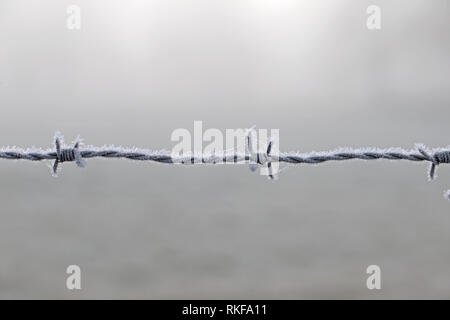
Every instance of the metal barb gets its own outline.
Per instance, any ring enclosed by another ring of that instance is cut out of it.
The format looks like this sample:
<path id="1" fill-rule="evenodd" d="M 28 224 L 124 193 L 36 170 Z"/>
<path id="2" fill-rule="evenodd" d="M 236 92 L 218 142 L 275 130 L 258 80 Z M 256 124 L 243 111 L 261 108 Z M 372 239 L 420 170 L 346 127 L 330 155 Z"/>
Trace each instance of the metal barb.
<path id="1" fill-rule="evenodd" d="M 86 166 L 86 163 L 81 154 L 79 149 L 81 142 L 81 138 L 77 137 L 72 148 L 63 148 L 63 137 L 58 131 L 55 135 L 54 141 L 56 153 L 56 157 L 52 169 L 53 176 L 57 176 L 58 167 L 60 163 L 67 162 L 71 162 L 75 161 L 78 167 L 82 168 Z"/>

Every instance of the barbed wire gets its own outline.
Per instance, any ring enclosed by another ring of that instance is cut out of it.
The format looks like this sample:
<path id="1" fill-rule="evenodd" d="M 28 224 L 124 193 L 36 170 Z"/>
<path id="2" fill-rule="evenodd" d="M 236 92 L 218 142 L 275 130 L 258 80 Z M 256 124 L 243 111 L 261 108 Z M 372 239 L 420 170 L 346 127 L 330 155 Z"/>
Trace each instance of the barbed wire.
<path id="1" fill-rule="evenodd" d="M 98 147 L 88 146 L 81 148 L 82 142 L 79 136 L 71 147 L 64 145 L 63 138 L 59 132 L 55 133 L 54 142 L 55 148 L 51 149 L 7 147 L 0 148 L 0 159 L 38 161 L 53 160 L 52 175 L 57 175 L 59 165 L 64 162 L 74 162 L 80 167 L 86 167 L 86 159 L 99 157 L 104 158 L 121 158 L 139 161 L 152 161 L 167 164 L 208 164 L 231 163 L 238 164 L 247 163 L 253 172 L 260 167 L 267 166 L 269 179 L 276 179 L 282 170 L 275 170 L 272 163 L 277 162 L 293 165 L 300 164 L 318 164 L 330 161 L 363 160 L 376 160 L 380 159 L 393 160 L 404 160 L 416 162 L 430 162 L 430 167 L 428 173 L 429 180 L 435 180 L 437 166 L 450 163 L 450 148 L 427 149 L 423 144 L 416 144 L 415 149 L 409 150 L 398 148 L 379 149 L 375 148 L 363 148 L 359 149 L 341 148 L 329 151 L 301 153 L 297 152 L 273 152 L 273 139 L 268 142 L 266 150 L 262 152 L 254 149 L 251 134 L 254 127 L 247 130 L 245 153 L 229 152 L 177 155 L 167 150 L 155 150 L 109 146 Z M 450 189 L 443 194 L 450 201 Z"/>

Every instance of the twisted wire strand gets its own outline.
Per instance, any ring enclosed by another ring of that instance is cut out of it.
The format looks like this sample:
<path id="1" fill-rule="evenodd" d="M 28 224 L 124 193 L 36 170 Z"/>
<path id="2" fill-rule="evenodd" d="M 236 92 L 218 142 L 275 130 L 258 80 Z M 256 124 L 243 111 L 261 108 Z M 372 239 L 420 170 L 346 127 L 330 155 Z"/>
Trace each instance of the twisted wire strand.
<path id="1" fill-rule="evenodd" d="M 424 145 L 417 144 L 415 149 L 409 150 L 398 148 L 381 149 L 373 148 L 356 149 L 348 148 L 342 148 L 330 151 L 301 153 L 295 152 L 282 152 L 278 154 L 272 154 L 272 141 L 269 142 L 266 152 L 253 151 L 250 133 L 255 127 L 248 129 L 246 140 L 246 153 L 230 152 L 202 154 L 173 155 L 170 151 L 164 150 L 157 151 L 146 149 L 107 146 L 101 147 L 87 146 L 81 149 L 81 141 L 78 137 L 72 148 L 65 146 L 62 135 L 57 131 L 54 139 L 55 149 L 51 149 L 6 147 L 0 149 L 0 159 L 37 161 L 54 160 L 52 171 L 55 176 L 60 163 L 67 162 L 74 162 L 80 167 L 86 167 L 85 159 L 95 158 L 99 157 L 104 158 L 126 159 L 138 161 L 152 161 L 165 164 L 188 164 L 249 163 L 250 168 L 253 172 L 257 167 L 267 166 L 269 170 L 269 179 L 276 178 L 277 173 L 272 171 L 272 162 L 278 162 L 292 164 L 318 164 L 330 161 L 363 160 L 377 160 L 381 159 L 392 160 L 403 160 L 415 162 L 429 162 L 430 166 L 428 174 L 429 180 L 435 179 L 437 166 L 450 163 L 450 148 L 427 149 Z M 443 195 L 450 200 L 450 189 Z"/>
<path id="2" fill-rule="evenodd" d="M 348 151 L 337 150 L 324 152 L 297 153 L 293 152 L 289 153 L 282 153 L 278 156 L 272 156 L 272 161 L 284 162 L 294 164 L 317 164 L 329 161 L 340 161 L 356 159 L 363 160 L 375 160 L 379 159 L 396 160 L 405 160 L 417 162 L 425 161 L 429 161 L 436 164 L 445 163 L 449 163 L 450 149 L 446 149 L 428 156 L 424 155 L 419 150 L 403 150 L 391 151 L 391 149 L 376 149 L 369 151 L 362 149 L 348 149 Z M 100 157 L 107 158 L 123 158 L 131 160 L 146 161 L 152 161 L 169 164 L 177 164 L 202 163 L 206 164 L 213 163 L 215 158 L 217 164 L 221 160 L 239 163 L 250 160 L 250 156 L 242 153 L 225 154 L 221 159 L 217 159 L 220 156 L 212 154 L 194 155 L 187 157 L 173 157 L 169 151 L 157 151 L 138 149 L 126 149 L 119 147 L 87 147 L 80 152 L 81 157 L 85 159 Z M 46 160 L 56 160 L 58 157 L 56 151 L 44 150 L 32 150 L 17 148 L 7 148 L 0 149 L 0 159 L 21 160 L 39 161 Z M 62 155 L 61 162 L 73 161 L 74 157 L 73 150 L 69 149 L 64 149 Z"/>
<path id="3" fill-rule="evenodd" d="M 287 152 L 283 152 L 276 156 L 272 156 L 272 161 L 284 162 L 292 164 L 317 164 L 329 161 L 341 161 L 357 159 L 362 160 L 376 160 L 380 159 L 395 160 L 405 160 L 417 162 L 428 161 L 435 165 L 450 162 L 450 149 L 440 149 L 424 154 L 424 149 L 407 150 L 405 149 L 388 149 L 340 149 L 324 152 L 311 152 L 307 153 Z M 199 164 L 197 163 L 210 164 L 224 162 L 231 162 L 240 163 L 250 160 L 250 156 L 244 153 L 236 153 L 220 155 L 210 154 L 205 154 L 201 155 L 195 154 L 186 157 L 178 156 L 173 156 L 170 151 L 161 150 L 157 151 L 142 149 L 128 149 L 120 147 L 98 147 L 88 146 L 79 152 L 83 159 L 95 158 L 99 157 L 106 158 L 123 158 L 131 160 L 146 161 L 152 161 L 169 164 Z M 54 150 L 31 149 L 25 149 L 13 147 L 0 148 L 0 159 L 40 161 L 45 160 L 55 160 L 59 158 L 57 154 Z M 74 161 L 74 154 L 72 149 L 63 149 L 61 162 Z"/>

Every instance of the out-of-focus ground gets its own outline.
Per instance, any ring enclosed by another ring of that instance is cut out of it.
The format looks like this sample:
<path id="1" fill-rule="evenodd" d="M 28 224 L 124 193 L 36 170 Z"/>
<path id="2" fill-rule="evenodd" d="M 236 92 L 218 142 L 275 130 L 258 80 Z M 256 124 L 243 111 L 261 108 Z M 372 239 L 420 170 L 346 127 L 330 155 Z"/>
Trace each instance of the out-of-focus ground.
<path id="1" fill-rule="evenodd" d="M 82 29 L 70 32 L 65 26 L 67 1 L 1 1 L 0 6 L 0 145 L 49 146 L 55 130 L 61 130 L 69 141 L 80 133 L 88 144 L 134 145 L 146 148 L 171 148 L 171 131 L 181 127 L 193 130 L 193 120 L 202 120 L 205 128 L 239 128 L 251 126 L 280 129 L 281 150 L 319 151 L 342 146 L 413 147 L 417 141 L 432 147 L 450 145 L 450 80 L 448 17 L 450 8 L 445 1 L 377 1 L 382 9 L 382 30 L 368 31 L 365 24 L 368 1 L 131 1 L 77 1 L 82 10 Z M 54 179 L 44 163 L 0 161 L 0 298 L 417 298 L 450 298 L 450 203 L 442 198 L 442 191 L 450 187 L 450 167 L 440 166 L 437 181 L 427 183 L 427 164 L 383 161 L 332 163 L 291 168 L 275 184 L 241 166 L 181 167 L 127 161 L 92 159 L 84 170 L 65 163 L 59 179 Z M 76 292 L 65 289 L 67 265 L 78 264 L 82 271 L 82 290 Z M 366 267 L 375 263 L 382 269 L 382 290 L 366 289 Z"/>

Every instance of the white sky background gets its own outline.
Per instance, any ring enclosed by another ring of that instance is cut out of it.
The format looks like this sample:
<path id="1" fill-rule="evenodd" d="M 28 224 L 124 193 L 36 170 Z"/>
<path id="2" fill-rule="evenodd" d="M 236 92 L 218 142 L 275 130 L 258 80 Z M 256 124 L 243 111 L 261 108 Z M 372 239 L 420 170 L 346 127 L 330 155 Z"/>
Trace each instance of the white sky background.
<path id="1" fill-rule="evenodd" d="M 450 145 L 448 124 L 450 95 L 450 40 L 448 21 L 450 6 L 447 1 L 245 1 L 136 1 L 41 1 L 1 0 L 0 5 L 0 145 L 49 146 L 55 130 L 61 130 L 68 142 L 79 134 L 91 145 L 111 144 L 171 149 L 170 135 L 175 128 L 193 129 L 193 120 L 204 120 L 204 128 L 235 128 L 252 126 L 280 129 L 280 149 L 304 151 L 333 149 L 340 146 L 412 147 L 419 141 L 431 147 Z M 450 216 L 441 191 L 450 187 L 450 172 L 442 165 L 437 182 L 426 183 L 426 165 L 383 162 L 333 164 L 291 169 L 275 184 L 268 184 L 265 178 L 250 174 L 248 168 L 180 168 L 128 162 L 91 160 L 83 170 L 64 164 L 61 178 L 54 180 L 45 166 L 21 162 L 0 161 L 0 200 L 4 205 L 0 217 L 0 297 L 72 297 L 59 282 L 67 265 L 77 261 L 90 277 L 89 287 L 79 295 L 86 297 L 269 298 L 332 297 L 448 297 L 450 257 L 445 244 L 449 242 Z M 365 289 L 365 268 L 372 263 L 380 264 L 386 275 L 385 289 L 376 294 Z M 382 8 L 382 30 L 369 32 L 366 27 L 366 7 L 374 3 Z M 82 11 L 81 31 L 66 30 L 67 5 L 78 4 Z"/>
<path id="2" fill-rule="evenodd" d="M 324 115 L 350 108 L 357 109 L 394 106 L 396 102 L 384 101 L 390 97 L 430 97 L 448 90 L 448 59 L 449 43 L 442 31 L 447 26 L 446 1 L 434 1 L 428 6 L 419 1 L 396 1 L 383 4 L 382 31 L 370 33 L 365 26 L 367 2 L 344 1 L 129 1 L 126 6 L 120 1 L 79 1 L 82 11 L 82 31 L 71 32 L 65 28 L 65 2 L 53 1 L 20 2 L 2 1 L 0 15 L 2 107 L 8 111 L 8 118 L 2 116 L 2 125 L 21 136 L 18 144 L 30 139 L 15 124 L 19 122 L 32 127 L 36 119 L 40 120 L 38 137 L 53 130 L 57 122 L 69 133 L 99 133 L 96 126 L 104 122 L 122 127 L 132 122 L 139 121 L 133 128 L 145 136 L 162 133 L 163 143 L 175 127 L 187 127 L 194 119 L 205 120 L 212 127 L 245 127 L 255 123 L 262 127 L 285 127 L 294 133 L 293 125 L 285 121 L 284 113 L 294 113 L 298 119 L 306 113 L 317 112 Z M 142 128 L 147 119 L 156 119 L 154 133 Z"/>

